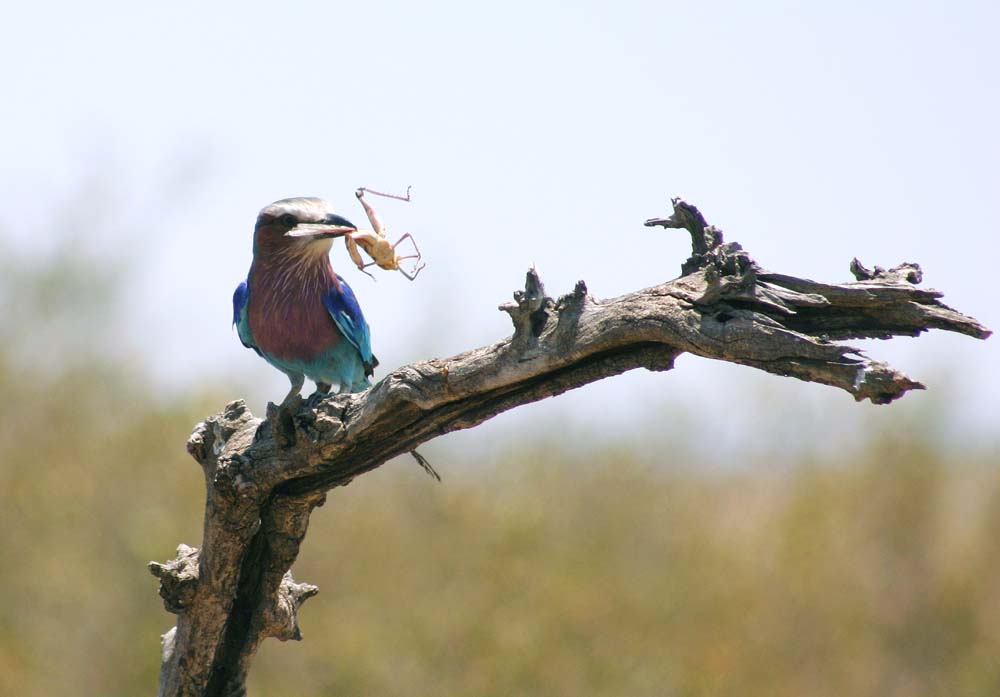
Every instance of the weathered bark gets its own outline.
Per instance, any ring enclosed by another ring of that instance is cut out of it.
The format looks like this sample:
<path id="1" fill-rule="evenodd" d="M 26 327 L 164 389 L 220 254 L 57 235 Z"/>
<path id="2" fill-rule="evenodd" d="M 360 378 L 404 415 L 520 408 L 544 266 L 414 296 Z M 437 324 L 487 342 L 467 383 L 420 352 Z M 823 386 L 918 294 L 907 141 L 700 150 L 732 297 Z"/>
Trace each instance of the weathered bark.
<path id="1" fill-rule="evenodd" d="M 555 300 L 547 296 L 535 269 L 528 271 L 525 288 L 499 308 L 511 315 L 515 333 L 508 339 L 445 359 L 435 359 L 400 367 L 365 393 L 309 399 L 284 412 L 271 408 L 265 421 L 254 418 L 241 400 L 197 426 L 187 446 L 205 471 L 207 495 L 203 542 L 200 551 L 181 545 L 176 561 L 150 565 L 168 610 L 178 614 L 177 627 L 165 635 L 160 695 L 244 695 L 248 665 L 263 638 L 298 639 L 297 608 L 318 589 L 294 582 L 289 572 L 305 534 L 310 514 L 328 491 L 439 435 L 474 426 L 506 410 L 633 369 L 668 370 L 684 351 L 840 388 L 861 399 L 884 405 L 923 385 L 837 340 L 865 337 L 915 336 L 932 327 L 985 338 L 991 333 L 978 322 L 942 304 L 936 291 L 919 289 L 920 271 L 915 263 L 871 271 L 853 260 L 854 283 L 826 284 L 765 271 L 735 243 L 724 244 L 721 231 L 707 224 L 697 208 L 675 199 L 673 216 L 647 221 L 646 225 L 689 230 L 694 254 L 683 265 L 681 278 L 606 301 L 593 298 L 581 280 L 572 292 Z"/>

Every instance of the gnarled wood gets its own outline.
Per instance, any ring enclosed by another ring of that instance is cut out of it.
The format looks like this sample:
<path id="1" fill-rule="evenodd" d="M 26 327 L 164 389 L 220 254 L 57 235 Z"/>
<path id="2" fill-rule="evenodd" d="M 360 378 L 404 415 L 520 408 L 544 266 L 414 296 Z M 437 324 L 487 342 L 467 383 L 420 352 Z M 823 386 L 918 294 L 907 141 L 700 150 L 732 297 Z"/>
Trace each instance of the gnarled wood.
<path id="1" fill-rule="evenodd" d="M 316 592 L 315 586 L 294 583 L 289 572 L 306 532 L 310 513 L 328 491 L 439 435 L 477 425 L 501 412 L 633 369 L 670 370 L 676 357 L 685 352 L 840 388 L 857 399 L 884 405 L 923 385 L 841 341 L 852 338 L 914 336 L 934 327 L 985 339 L 991 333 L 976 321 L 940 303 L 941 292 L 917 288 L 922 276 L 916 263 L 869 271 L 856 260 L 850 265 L 856 281 L 833 285 L 762 270 L 737 243 L 724 243 L 722 231 L 708 224 L 695 207 L 676 199 L 671 217 L 649 220 L 645 225 L 686 229 L 692 236 L 692 255 L 683 265 L 681 278 L 606 301 L 590 296 L 583 282 L 556 300 L 547 295 L 535 268 L 528 271 L 524 290 L 499 308 L 511 315 L 515 334 L 504 340 L 448 358 L 424 361 L 401 367 L 362 394 L 324 397 L 297 403 L 291 412 L 271 408 L 267 421 L 255 419 L 240 400 L 198 426 L 187 445 L 206 473 L 207 499 L 202 549 L 179 548 L 177 561 L 152 565 L 168 610 L 179 614 L 177 627 L 165 636 L 160 695 L 243 695 L 246 672 L 255 650 L 263 638 L 300 639 L 296 617 L 300 604 Z"/>

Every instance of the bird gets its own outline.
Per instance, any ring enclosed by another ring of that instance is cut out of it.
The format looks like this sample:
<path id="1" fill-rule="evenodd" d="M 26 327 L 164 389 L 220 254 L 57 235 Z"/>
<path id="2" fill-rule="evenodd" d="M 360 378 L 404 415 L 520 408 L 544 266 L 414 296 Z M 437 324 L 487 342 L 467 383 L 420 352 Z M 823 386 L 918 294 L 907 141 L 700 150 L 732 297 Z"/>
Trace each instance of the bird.
<path id="1" fill-rule="evenodd" d="M 354 292 L 345 280 L 332 269 L 330 253 L 334 239 L 358 230 L 355 225 L 335 212 L 329 202 L 317 197 L 297 197 L 277 200 L 259 211 L 254 228 L 252 260 L 247 279 L 238 285 L 233 296 L 233 320 L 240 342 L 290 378 L 290 390 L 282 402 L 283 407 L 300 393 L 306 377 L 316 383 L 318 393 L 327 395 L 335 386 L 338 392 L 361 392 L 371 386 L 370 379 L 379 362 L 372 352 L 370 330 Z"/>

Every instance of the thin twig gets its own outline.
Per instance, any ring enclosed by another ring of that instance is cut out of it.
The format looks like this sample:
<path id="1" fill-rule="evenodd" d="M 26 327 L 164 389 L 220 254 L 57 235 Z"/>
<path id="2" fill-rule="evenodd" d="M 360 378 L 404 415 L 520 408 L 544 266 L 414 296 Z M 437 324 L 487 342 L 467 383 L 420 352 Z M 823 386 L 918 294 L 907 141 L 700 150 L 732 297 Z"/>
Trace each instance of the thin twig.
<path id="1" fill-rule="evenodd" d="M 410 453 L 421 467 L 423 468 L 425 472 L 440 483 L 442 480 L 439 474 L 424 456 L 419 453 L 414 449 Z"/>

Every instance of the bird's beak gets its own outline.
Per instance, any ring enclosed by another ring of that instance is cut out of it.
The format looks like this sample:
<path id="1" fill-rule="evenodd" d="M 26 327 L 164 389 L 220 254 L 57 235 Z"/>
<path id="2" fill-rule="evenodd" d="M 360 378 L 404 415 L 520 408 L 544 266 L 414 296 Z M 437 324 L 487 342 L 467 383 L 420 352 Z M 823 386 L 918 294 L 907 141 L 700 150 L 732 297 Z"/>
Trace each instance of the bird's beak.
<path id="1" fill-rule="evenodd" d="M 302 223 L 285 233 L 285 237 L 308 237 L 317 239 L 334 238 L 357 231 L 356 226 L 347 219 L 335 214 L 329 214 L 323 223 Z"/>

